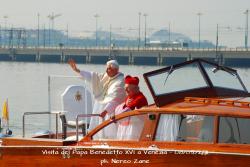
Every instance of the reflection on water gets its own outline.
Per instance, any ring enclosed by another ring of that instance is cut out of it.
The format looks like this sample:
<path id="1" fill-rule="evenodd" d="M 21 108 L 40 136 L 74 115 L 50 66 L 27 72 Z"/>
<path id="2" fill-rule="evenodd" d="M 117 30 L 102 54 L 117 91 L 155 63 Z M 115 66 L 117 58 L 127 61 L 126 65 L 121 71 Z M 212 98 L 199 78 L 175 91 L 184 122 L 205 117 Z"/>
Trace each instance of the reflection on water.
<path id="1" fill-rule="evenodd" d="M 9 102 L 10 118 L 10 127 L 13 131 L 14 135 L 22 135 L 22 116 L 24 112 L 48 111 L 48 75 L 58 75 L 77 76 L 70 68 L 67 64 L 58 64 L 36 63 L 29 63 L 7 62 L 0 62 L 0 75 L 1 79 L 0 94 L 0 102 L 1 108 L 5 99 L 8 98 Z M 140 86 L 142 91 L 144 92 L 148 99 L 149 103 L 154 103 L 150 93 L 145 84 L 142 74 L 149 71 L 162 68 L 158 66 L 135 66 L 123 65 L 125 66 L 120 66 L 120 70 L 126 75 L 137 75 L 140 79 Z M 40 115 L 36 115 L 34 116 L 28 116 L 26 120 L 26 125 L 27 133 L 32 133 L 36 131 L 44 129 L 48 129 L 48 116 Z M 52 80 L 52 95 L 54 89 L 64 88 L 68 84 L 78 84 L 84 81 L 75 79 L 64 81 L 58 79 L 56 80 Z M 237 69 L 240 75 L 248 90 L 250 90 L 250 69 Z M 104 72 L 106 66 L 102 65 L 93 65 L 85 64 L 83 65 L 79 65 L 79 68 L 87 70 L 100 72 Z M 60 99 L 52 98 L 52 109 L 60 109 Z M 58 97 L 61 93 L 54 93 L 54 97 Z M 179 77 L 188 77 L 184 74 Z M 54 122 L 51 123 L 54 125 Z"/>

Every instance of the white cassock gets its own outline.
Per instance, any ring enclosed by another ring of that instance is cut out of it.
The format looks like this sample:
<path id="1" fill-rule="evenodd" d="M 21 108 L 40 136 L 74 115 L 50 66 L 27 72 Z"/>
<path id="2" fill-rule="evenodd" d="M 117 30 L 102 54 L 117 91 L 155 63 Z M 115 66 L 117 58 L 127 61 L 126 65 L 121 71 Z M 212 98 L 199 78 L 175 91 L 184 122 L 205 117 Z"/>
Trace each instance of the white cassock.
<path id="1" fill-rule="evenodd" d="M 155 140 L 158 141 L 176 141 L 177 139 L 178 134 L 179 130 L 179 119 L 178 115 L 174 114 L 161 114 L 160 121 L 159 121 L 157 130 Z"/>
<path id="2" fill-rule="evenodd" d="M 117 122 L 117 134 L 116 139 L 121 140 L 139 140 L 144 124 L 144 116 L 142 115 L 136 115 L 138 116 L 127 117 L 122 119 Z M 115 111 L 115 115 L 117 115 L 124 112 L 130 111 L 132 110 L 128 107 L 123 108 L 123 105 L 124 107 L 125 103 L 123 103 L 118 106 L 117 106 Z"/>
<path id="3" fill-rule="evenodd" d="M 118 73 L 117 75 L 113 77 L 109 77 L 106 73 L 104 74 L 99 73 L 95 72 L 81 71 L 80 74 L 84 79 L 90 83 L 94 99 L 94 103 L 93 110 L 92 114 L 99 114 L 105 110 L 108 112 L 105 117 L 105 120 L 110 118 L 114 113 L 116 107 L 125 100 L 124 80 L 124 76 L 122 73 Z M 113 138 L 116 133 L 117 128 L 114 123 L 112 127 L 112 125 L 110 125 L 102 131 L 96 135 L 95 134 L 95 138 Z M 99 117 L 91 117 L 90 122 L 89 130 L 93 129 L 100 124 L 103 120 Z"/>

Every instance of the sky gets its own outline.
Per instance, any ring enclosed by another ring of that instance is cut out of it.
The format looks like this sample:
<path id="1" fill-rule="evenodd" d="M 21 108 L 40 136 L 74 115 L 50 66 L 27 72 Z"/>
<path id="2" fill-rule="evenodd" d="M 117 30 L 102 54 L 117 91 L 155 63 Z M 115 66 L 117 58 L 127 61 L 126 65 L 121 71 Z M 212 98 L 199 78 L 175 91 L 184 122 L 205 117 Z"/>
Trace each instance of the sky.
<path id="1" fill-rule="evenodd" d="M 0 23 L 1 27 L 7 26 L 31 28 L 37 28 L 38 20 L 38 12 L 40 16 L 39 19 L 40 27 L 49 27 L 49 22 L 48 15 L 55 14 L 62 14 L 54 22 L 55 29 L 66 30 L 68 25 L 70 35 L 85 35 L 95 32 L 96 23 L 95 14 L 99 14 L 98 23 L 98 29 L 109 31 L 111 24 L 113 31 L 127 32 L 131 31 L 129 34 L 136 36 L 138 34 L 139 16 L 138 12 L 142 12 L 141 21 L 142 35 L 144 30 L 145 20 L 144 13 L 147 13 L 147 28 L 148 34 L 152 33 L 162 28 L 168 29 L 170 24 L 170 31 L 182 33 L 192 38 L 192 40 L 198 41 L 199 33 L 199 19 L 197 13 L 201 12 L 200 22 L 201 40 L 208 40 L 215 43 L 216 37 L 216 25 L 219 24 L 219 44 L 231 47 L 238 47 L 244 45 L 244 41 L 246 18 L 244 11 L 250 8 L 250 0 L 1 0 L 0 11 Z M 230 30 L 226 29 L 227 26 L 230 26 Z M 3 16 L 8 16 L 7 20 Z"/>

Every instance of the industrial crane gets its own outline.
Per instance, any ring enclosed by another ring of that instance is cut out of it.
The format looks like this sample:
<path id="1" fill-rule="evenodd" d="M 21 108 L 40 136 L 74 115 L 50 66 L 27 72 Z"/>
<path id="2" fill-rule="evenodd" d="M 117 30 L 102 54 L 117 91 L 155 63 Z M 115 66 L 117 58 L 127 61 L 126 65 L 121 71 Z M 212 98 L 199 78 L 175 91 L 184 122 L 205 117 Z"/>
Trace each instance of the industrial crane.
<path id="1" fill-rule="evenodd" d="M 53 31 L 53 40 L 55 43 L 55 35 L 54 24 L 54 20 L 62 15 L 63 14 L 56 14 L 52 13 L 52 14 L 47 16 L 49 19 L 51 23 L 51 26 L 53 27 L 51 27 Z M 49 46 L 50 44 L 50 28 L 49 30 Z"/>

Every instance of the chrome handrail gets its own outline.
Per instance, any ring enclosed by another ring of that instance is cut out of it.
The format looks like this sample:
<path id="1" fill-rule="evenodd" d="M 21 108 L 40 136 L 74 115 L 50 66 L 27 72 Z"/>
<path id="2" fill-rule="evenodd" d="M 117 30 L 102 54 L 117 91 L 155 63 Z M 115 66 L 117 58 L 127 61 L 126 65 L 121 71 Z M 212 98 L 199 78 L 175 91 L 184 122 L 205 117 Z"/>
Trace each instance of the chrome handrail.
<path id="1" fill-rule="evenodd" d="M 23 115 L 23 123 L 22 127 L 23 131 L 22 137 L 25 137 L 25 116 L 28 115 L 33 115 L 48 114 L 55 114 L 56 116 L 56 140 L 58 137 L 58 115 L 66 111 L 54 111 L 48 112 L 50 111 L 46 111 L 44 112 L 25 112 Z"/>
<path id="2" fill-rule="evenodd" d="M 80 114 L 76 116 L 76 140 L 78 143 L 79 135 L 78 137 L 79 132 L 78 131 L 79 127 L 78 122 L 80 117 L 91 117 L 96 116 L 101 117 L 101 115 L 99 114 Z M 85 132 L 87 132 L 87 122 L 86 120 Z"/>

